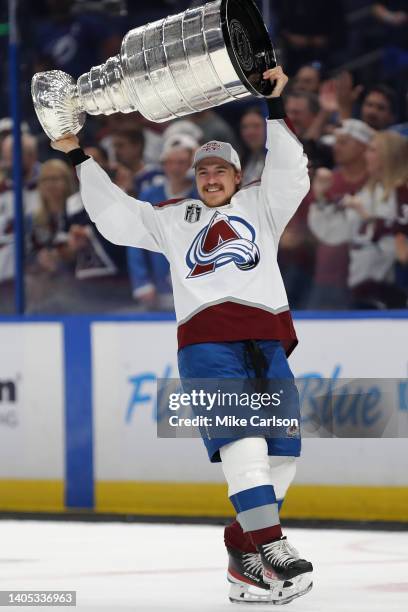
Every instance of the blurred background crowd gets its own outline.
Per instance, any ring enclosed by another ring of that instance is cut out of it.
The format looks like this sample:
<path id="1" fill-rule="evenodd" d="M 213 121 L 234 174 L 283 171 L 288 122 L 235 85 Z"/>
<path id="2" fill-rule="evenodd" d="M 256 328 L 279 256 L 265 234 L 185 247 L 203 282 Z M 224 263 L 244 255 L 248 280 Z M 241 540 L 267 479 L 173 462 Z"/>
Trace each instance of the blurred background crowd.
<path id="1" fill-rule="evenodd" d="M 286 229 L 280 242 L 279 261 L 292 309 L 387 309 L 408 307 L 408 108 L 407 87 L 408 65 L 408 4 L 406 0 L 371 2 L 364 0 L 259 0 L 259 4 L 290 83 L 285 92 L 285 110 L 308 154 L 312 188 Z M 74 173 L 64 158 L 52 150 L 36 118 L 28 89 L 33 72 L 59 68 L 76 77 L 118 52 L 123 35 L 132 28 L 200 4 L 205 0 L 154 0 L 144 3 L 134 0 L 21 0 L 19 8 L 22 48 L 21 96 L 23 117 L 22 132 L 25 234 L 25 281 L 28 313 L 132 312 L 173 310 L 169 266 L 164 256 L 139 249 L 121 247 L 107 242 L 91 223 L 83 207 Z M 153 205 L 171 198 L 196 197 L 191 161 L 196 147 L 212 138 L 230 142 L 240 153 L 243 166 L 243 185 L 257 179 L 262 173 L 265 155 L 265 103 L 252 97 L 164 124 L 151 123 L 138 113 L 88 117 L 80 137 L 86 152 L 94 157 L 122 190 Z M 13 136 L 8 101 L 7 60 L 0 63 L 0 314 L 14 312 L 14 225 L 12 169 Z M 7 57 L 7 2 L 1 2 L 0 30 L 3 59 Z"/>

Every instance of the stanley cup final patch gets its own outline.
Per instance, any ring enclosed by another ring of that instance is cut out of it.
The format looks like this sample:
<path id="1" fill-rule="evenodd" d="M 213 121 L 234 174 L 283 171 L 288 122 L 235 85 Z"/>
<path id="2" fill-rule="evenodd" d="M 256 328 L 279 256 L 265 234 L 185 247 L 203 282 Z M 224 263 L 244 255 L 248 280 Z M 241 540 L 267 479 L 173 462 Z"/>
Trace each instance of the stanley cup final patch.
<path id="1" fill-rule="evenodd" d="M 189 223 L 194 223 L 199 221 L 201 214 L 202 208 L 200 205 L 192 203 L 192 204 L 187 205 L 184 219 Z"/>

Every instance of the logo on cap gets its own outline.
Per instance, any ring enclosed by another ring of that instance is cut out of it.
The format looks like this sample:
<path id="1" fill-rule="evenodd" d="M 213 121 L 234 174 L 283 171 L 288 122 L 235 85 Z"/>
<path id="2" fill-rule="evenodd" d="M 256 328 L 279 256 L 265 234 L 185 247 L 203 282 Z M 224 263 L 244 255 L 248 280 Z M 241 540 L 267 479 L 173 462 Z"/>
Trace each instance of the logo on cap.
<path id="1" fill-rule="evenodd" d="M 201 148 L 202 151 L 209 152 L 219 150 L 221 149 L 221 144 L 217 142 L 209 142 L 204 145 Z"/>

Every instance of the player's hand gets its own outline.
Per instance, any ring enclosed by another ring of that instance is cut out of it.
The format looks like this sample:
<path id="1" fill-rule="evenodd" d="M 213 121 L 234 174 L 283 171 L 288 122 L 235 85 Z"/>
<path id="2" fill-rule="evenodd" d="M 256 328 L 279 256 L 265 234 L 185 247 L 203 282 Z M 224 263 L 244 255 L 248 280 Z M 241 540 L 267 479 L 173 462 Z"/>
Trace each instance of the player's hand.
<path id="1" fill-rule="evenodd" d="M 281 65 L 276 67 L 268 70 L 263 73 L 263 77 L 266 81 L 269 79 L 273 87 L 272 93 L 267 97 L 271 98 L 275 98 L 280 96 L 288 81 L 289 80 L 287 76 L 283 71 Z"/>
<path id="2" fill-rule="evenodd" d="M 51 147 L 56 150 L 60 151 L 64 153 L 68 153 L 71 151 L 80 147 L 79 140 L 77 136 L 73 134 L 69 134 L 55 141 L 51 141 Z"/>

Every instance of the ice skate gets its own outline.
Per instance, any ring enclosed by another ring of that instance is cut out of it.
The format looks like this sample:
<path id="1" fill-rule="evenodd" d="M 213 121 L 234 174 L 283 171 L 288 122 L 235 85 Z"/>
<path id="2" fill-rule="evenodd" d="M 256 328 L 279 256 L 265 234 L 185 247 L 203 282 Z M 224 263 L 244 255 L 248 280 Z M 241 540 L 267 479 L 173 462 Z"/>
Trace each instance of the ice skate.
<path id="1" fill-rule="evenodd" d="M 299 593 L 297 589 L 292 581 L 276 581 L 271 585 L 263 579 L 263 574 L 264 568 L 259 553 L 244 553 L 228 547 L 229 561 L 227 578 L 231 585 L 230 588 L 229 598 L 232 603 L 263 603 L 273 605 L 283 605 L 304 594 L 311 589 L 312 583 L 310 582 L 309 588 Z"/>
<path id="2" fill-rule="evenodd" d="M 271 591 L 275 591 L 282 582 L 286 585 L 285 590 L 285 594 L 289 596 L 289 600 L 285 597 L 285 603 L 307 593 L 312 587 L 312 577 L 313 567 L 311 563 L 305 560 L 300 558 L 299 554 L 295 548 L 291 546 L 284 536 L 281 539 L 258 547 L 263 567 L 263 581 L 270 585 Z"/>

